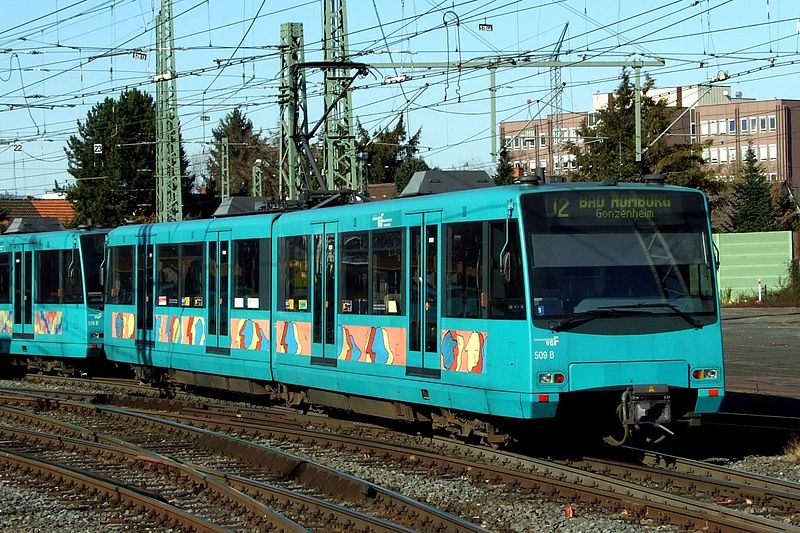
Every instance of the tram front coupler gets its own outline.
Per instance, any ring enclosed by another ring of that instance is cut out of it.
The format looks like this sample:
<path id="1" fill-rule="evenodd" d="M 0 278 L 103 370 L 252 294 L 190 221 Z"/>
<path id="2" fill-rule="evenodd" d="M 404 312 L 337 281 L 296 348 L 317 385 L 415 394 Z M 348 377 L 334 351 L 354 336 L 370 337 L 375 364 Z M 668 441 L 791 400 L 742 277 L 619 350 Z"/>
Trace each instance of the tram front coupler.
<path id="1" fill-rule="evenodd" d="M 675 434 L 664 425 L 671 423 L 671 401 L 667 385 L 648 385 L 646 386 L 634 386 L 625 390 L 622 394 L 620 402 L 617 407 L 617 415 L 623 427 L 622 440 L 609 436 L 605 437 L 604 441 L 613 446 L 619 446 L 625 443 L 633 431 L 637 431 L 644 426 L 650 426 L 660 431 L 660 435 L 656 442 L 660 441 L 667 435 Z"/>

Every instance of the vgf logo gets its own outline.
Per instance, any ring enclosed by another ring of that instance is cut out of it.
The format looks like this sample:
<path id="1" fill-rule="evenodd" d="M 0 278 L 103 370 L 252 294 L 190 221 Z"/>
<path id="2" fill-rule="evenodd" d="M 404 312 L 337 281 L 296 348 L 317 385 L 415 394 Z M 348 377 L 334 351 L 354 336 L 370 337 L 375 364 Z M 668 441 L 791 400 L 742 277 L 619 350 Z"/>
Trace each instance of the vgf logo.
<path id="1" fill-rule="evenodd" d="M 378 215 L 372 217 L 372 220 L 376 222 L 378 228 L 382 228 L 391 227 L 392 218 L 386 218 L 383 212 Z"/>
<path id="2" fill-rule="evenodd" d="M 558 345 L 559 341 L 559 337 L 557 336 L 553 336 L 552 338 L 546 339 L 545 340 L 545 344 L 548 346 L 553 347 Z"/>

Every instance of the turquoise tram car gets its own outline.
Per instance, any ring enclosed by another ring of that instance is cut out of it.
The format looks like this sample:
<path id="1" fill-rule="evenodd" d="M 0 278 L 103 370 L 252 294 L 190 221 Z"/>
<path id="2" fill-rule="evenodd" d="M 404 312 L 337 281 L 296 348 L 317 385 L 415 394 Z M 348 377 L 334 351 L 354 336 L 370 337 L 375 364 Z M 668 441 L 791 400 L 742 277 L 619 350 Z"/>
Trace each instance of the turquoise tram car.
<path id="1" fill-rule="evenodd" d="M 715 252 L 711 238 L 708 201 L 701 191 L 663 185 L 587 184 L 522 184 L 317 209 L 182 222 L 119 227 L 108 234 L 105 333 L 106 356 L 112 361 L 134 365 L 148 379 L 268 394 L 293 404 L 308 404 L 428 423 L 451 432 L 501 442 L 519 423 L 576 413 L 588 422 L 596 409 L 622 425 L 622 437 L 608 438 L 614 445 L 624 441 L 632 428 L 642 427 L 669 432 L 668 424 L 718 410 L 725 391 Z"/>
<path id="2" fill-rule="evenodd" d="M 66 230 L 50 231 L 39 231 L 40 223 L 21 221 L 19 231 L 0 235 L 0 353 L 6 354 L 2 361 L 73 372 L 77 367 L 83 367 L 85 360 L 98 360 L 103 354 L 103 322 L 102 317 L 104 302 L 101 274 L 105 240 L 108 230 Z"/>

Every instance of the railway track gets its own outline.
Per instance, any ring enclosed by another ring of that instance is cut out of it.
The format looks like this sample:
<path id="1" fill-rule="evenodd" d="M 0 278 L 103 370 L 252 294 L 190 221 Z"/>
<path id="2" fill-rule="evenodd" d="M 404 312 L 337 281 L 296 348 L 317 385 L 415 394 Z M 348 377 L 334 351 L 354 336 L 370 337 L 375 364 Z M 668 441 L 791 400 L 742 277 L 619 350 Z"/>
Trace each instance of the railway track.
<path id="1" fill-rule="evenodd" d="M 136 460 L 163 468 L 180 466 L 189 470 L 183 475 L 191 486 L 203 486 L 204 481 L 218 490 L 208 498 L 211 502 L 222 501 L 234 506 L 232 514 L 210 516 L 209 520 L 235 530 L 252 526 L 261 528 L 259 516 L 270 509 L 278 509 L 280 519 L 286 520 L 287 524 L 265 524 L 263 529 L 338 531 L 486 531 L 480 527 L 376 485 L 362 481 L 328 468 L 234 438 L 174 423 L 148 415 L 82 402 L 25 394 L 15 399 L 6 390 L 2 401 L 24 407 L 0 407 L 0 420 L 12 421 L 15 427 L 0 426 L 0 436 L 9 431 L 13 442 L 27 442 L 33 438 L 53 444 L 67 442 L 72 446 L 84 446 L 84 454 L 106 456 L 109 446 L 114 446 L 123 457 L 116 460 L 117 465 Z M 183 503 L 190 509 L 205 509 L 192 501 Z M 29 425 L 37 430 L 18 429 L 19 425 Z M 89 452 L 98 446 L 102 446 L 102 452 Z M 239 522 L 229 523 L 229 517 L 236 517 Z M 49 433 L 38 431 L 45 426 Z M 180 476 L 173 472 L 169 477 Z M 120 473 L 119 466 L 113 472 Z"/>
<path id="2" fill-rule="evenodd" d="M 374 438 L 366 439 L 332 433 L 332 428 L 354 426 L 322 417 L 312 417 L 313 422 L 301 415 L 250 408 L 180 406 L 181 401 L 168 399 L 108 397 L 103 400 L 133 408 L 159 409 L 158 418 L 172 420 L 171 432 L 213 431 L 247 438 L 234 446 L 242 453 L 251 454 L 251 440 L 285 442 L 320 449 L 346 450 L 374 461 L 391 461 L 418 469 L 421 475 L 427 474 L 464 476 L 481 483 L 486 481 L 566 501 L 579 501 L 632 517 L 650 517 L 662 523 L 709 531 L 792 531 L 798 526 L 791 517 L 796 510 L 798 492 L 795 487 L 788 490 L 765 487 L 759 490 L 749 487 L 747 492 L 737 492 L 745 482 L 739 481 L 705 479 L 687 474 L 676 481 L 679 472 L 638 465 L 615 465 L 618 472 L 611 476 L 609 462 L 565 465 L 440 439 L 428 440 L 427 450 L 417 447 L 380 442 Z M 769 504 L 770 517 L 753 515 L 752 508 L 743 509 L 722 505 L 716 496 L 730 498 L 745 495 L 743 501 L 754 498 Z M 661 484 L 690 487 L 701 480 L 704 484 L 699 498 L 690 491 L 664 490 Z M 53 400 L 59 409 L 77 410 L 78 403 Z M 110 407 L 92 407 L 119 416 L 135 416 Z M 140 413 L 135 413 L 148 424 L 165 424 Z M 645 470 L 650 477 L 649 486 L 643 482 Z M 308 424 L 321 426 L 319 430 L 308 429 Z M 244 471 L 242 477 L 252 477 L 252 473 Z M 216 447 L 232 445 L 219 443 Z M 776 519 L 775 513 L 784 513 Z"/>

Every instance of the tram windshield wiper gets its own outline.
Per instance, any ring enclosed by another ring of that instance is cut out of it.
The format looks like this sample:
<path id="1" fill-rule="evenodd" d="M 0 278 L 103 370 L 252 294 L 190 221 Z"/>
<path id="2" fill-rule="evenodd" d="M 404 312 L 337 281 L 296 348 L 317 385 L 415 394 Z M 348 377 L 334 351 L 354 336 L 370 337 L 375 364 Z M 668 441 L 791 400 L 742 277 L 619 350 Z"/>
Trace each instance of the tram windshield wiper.
<path id="1" fill-rule="evenodd" d="M 643 303 L 626 305 L 612 306 L 606 306 L 600 307 L 597 309 L 610 311 L 614 310 L 658 308 L 669 309 L 676 315 L 680 317 L 697 329 L 702 329 L 704 325 L 703 323 L 673 304 L 665 302 L 661 302 L 659 303 Z"/>
<path id="2" fill-rule="evenodd" d="M 665 303 L 643 303 L 626 305 L 608 306 L 604 306 L 574 315 L 571 317 L 561 321 L 552 321 L 549 325 L 550 329 L 555 332 L 570 330 L 578 326 L 598 318 L 615 318 L 633 315 L 640 314 L 644 311 L 638 311 L 650 308 L 659 308 L 668 309 L 674 314 L 685 320 L 696 329 L 702 329 L 703 323 L 693 317 L 680 309 L 675 305 L 664 302 Z"/>
<path id="3" fill-rule="evenodd" d="M 632 314 L 638 314 L 638 312 L 629 310 L 627 311 L 612 307 L 607 308 L 599 308 L 576 314 L 566 319 L 559 321 L 550 321 L 549 328 L 554 332 L 569 330 L 580 325 L 598 318 L 615 318 Z"/>

